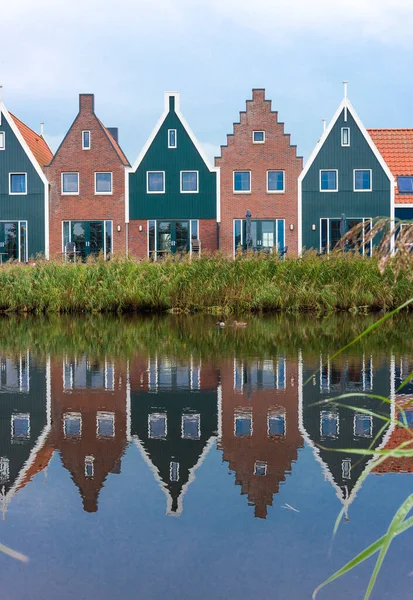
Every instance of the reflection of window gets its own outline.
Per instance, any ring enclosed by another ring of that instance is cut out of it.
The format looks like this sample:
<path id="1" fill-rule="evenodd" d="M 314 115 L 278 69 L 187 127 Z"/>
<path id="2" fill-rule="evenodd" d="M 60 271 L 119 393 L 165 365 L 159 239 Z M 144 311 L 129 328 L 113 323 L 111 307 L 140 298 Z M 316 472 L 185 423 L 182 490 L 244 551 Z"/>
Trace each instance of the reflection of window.
<path id="1" fill-rule="evenodd" d="M 30 435 L 30 414 L 26 413 L 18 413 L 12 415 L 11 420 L 12 439 L 21 439 L 23 440 L 29 439 Z"/>
<path id="2" fill-rule="evenodd" d="M 406 425 L 409 429 L 413 428 L 413 411 L 409 410 L 410 411 L 405 411 L 403 415 L 401 412 L 398 418 L 399 423 Z"/>
<path id="3" fill-rule="evenodd" d="M 64 364 L 63 381 L 65 390 L 80 389 L 99 389 L 114 390 L 114 367 L 113 363 L 87 360 L 86 356 L 81 357 L 83 358 L 70 360 L 66 358 Z"/>
<path id="4" fill-rule="evenodd" d="M 30 387 L 29 384 L 29 353 L 25 355 L 21 355 L 16 359 L 0 356 L 0 392 L 28 392 Z"/>
<path id="5" fill-rule="evenodd" d="M 343 459 L 342 462 L 342 478 L 345 479 L 351 479 L 351 459 Z"/>
<path id="6" fill-rule="evenodd" d="M 85 459 L 85 476 L 91 478 L 93 478 L 94 474 L 94 457 L 92 456 L 86 456 Z"/>
<path id="7" fill-rule="evenodd" d="M 98 411 L 96 420 L 97 432 L 98 437 L 114 437 L 115 433 L 115 417 L 114 413 L 110 412 L 106 412 Z"/>
<path id="8" fill-rule="evenodd" d="M 280 358 L 276 361 L 272 360 L 252 361 L 246 364 L 237 360 L 234 363 L 234 389 L 241 391 L 244 386 L 254 389 L 286 389 L 286 358 Z"/>
<path id="9" fill-rule="evenodd" d="M 269 409 L 267 417 L 267 430 L 268 436 L 285 436 L 286 432 L 286 412 L 284 407 Z"/>
<path id="10" fill-rule="evenodd" d="M 252 412 L 240 412 L 236 411 L 234 416 L 235 426 L 235 436 L 239 437 L 246 436 L 252 436 Z"/>
<path id="11" fill-rule="evenodd" d="M 0 484 L 3 484 L 8 482 L 9 481 L 10 473 L 10 463 L 9 459 L 4 457 L 0 457 Z"/>
<path id="12" fill-rule="evenodd" d="M 171 482 L 175 482 L 179 480 L 179 463 L 175 461 L 171 461 L 170 464 L 170 480 Z"/>
<path id="13" fill-rule="evenodd" d="M 82 417 L 80 413 L 70 412 L 72 413 L 65 413 L 63 416 L 63 423 L 64 435 L 67 437 L 80 437 L 81 435 Z"/>
<path id="14" fill-rule="evenodd" d="M 286 387 L 286 362 L 285 358 L 279 358 L 277 362 L 277 389 L 285 389 Z"/>
<path id="15" fill-rule="evenodd" d="M 182 415 L 181 434 L 183 439 L 187 439 L 196 440 L 200 438 L 200 414 L 188 414 L 186 415 Z"/>
<path id="16" fill-rule="evenodd" d="M 266 476 L 267 470 L 267 463 L 262 461 L 256 461 L 254 465 L 254 475 L 262 476 Z"/>
<path id="17" fill-rule="evenodd" d="M 354 414 L 354 435 L 359 437 L 372 438 L 372 431 L 373 423 L 371 415 L 361 414 Z"/>
<path id="18" fill-rule="evenodd" d="M 150 391 L 155 391 L 159 388 L 170 389 L 183 389 L 200 390 L 200 365 L 195 365 L 192 359 L 190 364 L 178 364 L 175 359 L 163 358 L 158 361 L 157 359 L 149 359 L 148 364 L 148 383 Z"/>
<path id="19" fill-rule="evenodd" d="M 320 432 L 322 437 L 333 438 L 337 438 L 339 431 L 339 418 L 338 414 L 331 411 L 325 411 L 320 412 Z"/>
<path id="20" fill-rule="evenodd" d="M 153 413 L 148 415 L 148 437 L 152 439 L 162 439 L 166 438 L 167 432 L 167 417 L 166 413 Z"/>

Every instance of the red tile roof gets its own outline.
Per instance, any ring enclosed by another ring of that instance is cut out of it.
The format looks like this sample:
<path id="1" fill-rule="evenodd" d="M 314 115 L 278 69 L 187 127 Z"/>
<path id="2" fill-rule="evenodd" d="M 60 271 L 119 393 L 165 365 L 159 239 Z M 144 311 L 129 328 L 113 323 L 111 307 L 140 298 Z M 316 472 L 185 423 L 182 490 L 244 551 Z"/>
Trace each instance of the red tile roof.
<path id="1" fill-rule="evenodd" d="M 396 180 L 397 185 L 397 176 L 413 176 L 413 129 L 368 129 L 368 132 L 383 158 L 387 164 Z M 395 203 L 400 204 L 413 203 L 413 194 L 399 193 L 397 186 L 395 189 Z"/>
<path id="2" fill-rule="evenodd" d="M 99 119 L 99 122 L 104 130 L 109 139 L 118 155 L 124 165 L 129 166 L 130 166 L 130 164 L 117 141 L 114 138 L 109 131 Z"/>
<path id="3" fill-rule="evenodd" d="M 51 161 L 53 155 L 44 138 L 31 129 L 11 113 L 9 113 L 18 128 L 20 132 L 33 154 L 42 169 L 46 165 Z"/>

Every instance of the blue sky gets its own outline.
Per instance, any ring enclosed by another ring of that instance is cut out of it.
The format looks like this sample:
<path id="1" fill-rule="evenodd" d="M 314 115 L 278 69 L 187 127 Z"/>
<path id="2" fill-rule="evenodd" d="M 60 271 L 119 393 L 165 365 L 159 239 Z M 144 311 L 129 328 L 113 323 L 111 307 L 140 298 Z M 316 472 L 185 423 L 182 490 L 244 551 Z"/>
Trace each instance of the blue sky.
<path id="1" fill-rule="evenodd" d="M 165 90 L 181 92 L 181 109 L 198 139 L 212 158 L 220 149 L 254 87 L 263 87 L 300 154 L 307 159 L 322 130 L 321 118 L 331 119 L 343 95 L 342 80 L 349 80 L 349 97 L 366 127 L 413 127 L 411 65 L 413 40 L 410 27 L 413 17 L 413 2 L 407 0 L 290 0 L 100 0 L 16 0 L 1 7 L 2 39 L 0 58 L 0 81 L 6 106 L 35 130 L 39 130 L 39 123 L 44 120 L 46 136 L 54 150 L 77 114 L 79 92 L 94 92 L 96 113 L 107 126 L 119 126 L 120 142 L 132 164 L 163 111 L 163 94 Z"/>

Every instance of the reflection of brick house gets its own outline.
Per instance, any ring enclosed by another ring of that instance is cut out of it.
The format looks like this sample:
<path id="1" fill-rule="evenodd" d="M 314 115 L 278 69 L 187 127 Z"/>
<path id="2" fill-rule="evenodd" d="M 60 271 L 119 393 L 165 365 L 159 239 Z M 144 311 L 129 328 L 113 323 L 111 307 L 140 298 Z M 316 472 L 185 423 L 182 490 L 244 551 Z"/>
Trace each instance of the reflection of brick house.
<path id="1" fill-rule="evenodd" d="M 304 444 L 298 428 L 298 363 L 280 356 L 270 360 L 239 360 L 225 361 L 221 369 L 222 399 L 222 416 L 221 437 L 217 445 L 223 452 L 223 459 L 229 463 L 229 468 L 235 472 L 236 484 L 241 486 L 241 493 L 247 495 L 249 502 L 255 505 L 255 517 L 266 518 L 268 506 L 272 506 L 273 495 L 278 493 L 280 484 L 286 480 L 286 474 L 291 472 L 293 462 L 297 460 L 298 450 Z"/>
<path id="2" fill-rule="evenodd" d="M 84 356 L 74 359 L 66 358 L 52 362 L 51 371 L 52 411 L 52 429 L 48 443 L 60 452 L 63 465 L 70 473 L 81 494 L 85 512 L 96 512 L 98 508 L 98 495 L 109 473 L 116 474 L 120 473 L 121 459 L 126 447 L 126 385 L 127 375 L 125 366 L 105 360 L 94 360 Z"/>

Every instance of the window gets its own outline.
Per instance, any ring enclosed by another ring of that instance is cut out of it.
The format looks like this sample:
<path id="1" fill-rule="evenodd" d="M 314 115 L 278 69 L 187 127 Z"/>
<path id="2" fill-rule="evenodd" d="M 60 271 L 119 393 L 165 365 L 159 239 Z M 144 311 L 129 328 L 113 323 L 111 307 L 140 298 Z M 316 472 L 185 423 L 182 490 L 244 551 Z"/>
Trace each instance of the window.
<path id="1" fill-rule="evenodd" d="M 253 143 L 264 143 L 265 141 L 265 131 L 253 131 Z"/>
<path id="2" fill-rule="evenodd" d="M 286 413 L 285 408 L 275 408 L 268 411 L 267 422 L 267 433 L 269 437 L 278 436 L 285 436 L 286 432 Z"/>
<path id="3" fill-rule="evenodd" d="M 115 436 L 115 417 L 114 413 L 108 412 L 102 412 L 97 412 L 96 425 L 96 432 L 98 437 L 102 437 L 111 438 Z"/>
<path id="4" fill-rule="evenodd" d="M 79 194 L 79 173 L 62 173 L 62 194 Z"/>
<path id="5" fill-rule="evenodd" d="M 342 127 L 344 128 L 341 128 L 341 145 L 344 147 L 349 147 L 350 145 L 350 128 L 346 127 Z"/>
<path id="6" fill-rule="evenodd" d="M 269 193 L 284 192 L 284 171 L 267 171 L 267 192 Z"/>
<path id="7" fill-rule="evenodd" d="M 170 464 L 170 480 L 171 482 L 175 482 L 179 481 L 179 463 L 175 461 L 171 461 Z"/>
<path id="8" fill-rule="evenodd" d="M 351 459 L 343 459 L 342 462 L 342 479 L 351 479 Z"/>
<path id="9" fill-rule="evenodd" d="M 11 420 L 12 440 L 22 440 L 29 439 L 30 435 L 30 414 L 17 413 L 12 415 Z"/>
<path id="10" fill-rule="evenodd" d="M 0 150 L 4 150 L 5 148 L 5 134 L 4 132 L 0 132 Z"/>
<path id="11" fill-rule="evenodd" d="M 339 419 L 338 414 L 328 411 L 321 411 L 320 416 L 320 432 L 322 437 L 327 438 L 337 438 L 339 431 Z"/>
<path id="12" fill-rule="evenodd" d="M 181 171 L 181 193 L 198 193 L 198 171 Z"/>
<path id="13" fill-rule="evenodd" d="M 147 174 L 147 193 L 165 193 L 165 171 L 148 171 Z"/>
<path id="14" fill-rule="evenodd" d="M 233 191 L 239 193 L 247 193 L 251 192 L 251 175 L 250 171 L 234 171 Z"/>
<path id="15" fill-rule="evenodd" d="M 235 412 L 234 418 L 235 424 L 235 430 L 234 432 L 236 437 L 247 437 L 252 435 L 252 412 Z"/>
<path id="16" fill-rule="evenodd" d="M 89 150 L 91 146 L 91 138 L 90 131 L 86 130 L 84 131 L 82 131 L 82 149 Z"/>
<path id="17" fill-rule="evenodd" d="M 93 478 L 94 474 L 94 460 L 95 460 L 93 456 L 86 456 L 85 459 L 85 476 L 89 478 Z"/>
<path id="18" fill-rule="evenodd" d="M 359 414 L 354 414 L 354 435 L 358 437 L 368 438 L 372 438 L 372 428 L 373 424 L 371 415 Z"/>
<path id="19" fill-rule="evenodd" d="M 65 437 L 80 437 L 81 435 L 82 422 L 82 418 L 80 413 L 67 413 L 63 415 L 63 428 Z"/>
<path id="20" fill-rule="evenodd" d="M 338 191 L 338 181 L 337 183 L 338 175 L 338 170 L 320 170 L 320 191 L 330 191 L 334 192 Z"/>
<path id="21" fill-rule="evenodd" d="M 148 416 L 148 437 L 152 439 L 165 439 L 167 434 L 167 415 L 164 413 L 153 413 Z"/>
<path id="22" fill-rule="evenodd" d="M 398 189 L 399 193 L 413 193 L 413 176 L 402 176 L 398 177 Z M 0 139 L 0 150 L 1 148 L 1 137 Z"/>
<path id="23" fill-rule="evenodd" d="M 263 461 L 256 461 L 254 465 L 254 475 L 261 476 L 266 476 L 267 472 L 267 463 Z"/>
<path id="24" fill-rule="evenodd" d="M 0 484 L 4 484 L 8 482 L 9 481 L 10 473 L 10 463 L 9 459 L 4 457 L 0 457 Z"/>
<path id="25" fill-rule="evenodd" d="M 177 146 L 177 130 L 175 129 L 169 129 L 168 132 L 168 148 L 176 148 Z"/>
<path id="26" fill-rule="evenodd" d="M 96 172 L 95 175 L 95 194 L 112 194 L 112 172 Z"/>
<path id="27" fill-rule="evenodd" d="M 182 438 L 185 439 L 197 440 L 200 439 L 200 414 L 187 414 L 182 416 L 181 431 Z"/>
<path id="28" fill-rule="evenodd" d="M 372 187 L 371 186 L 371 172 L 370 168 L 365 170 L 354 170 L 354 191 L 371 191 Z"/>
<path id="29" fill-rule="evenodd" d="M 27 194 L 27 173 L 10 173 L 9 178 L 9 194 L 14 195 L 23 195 Z"/>

